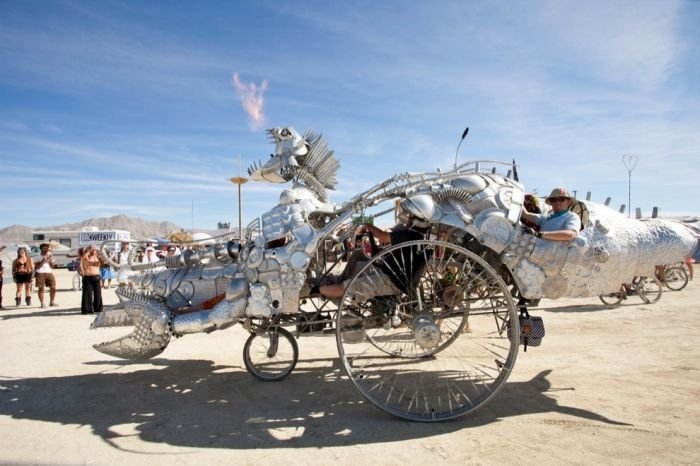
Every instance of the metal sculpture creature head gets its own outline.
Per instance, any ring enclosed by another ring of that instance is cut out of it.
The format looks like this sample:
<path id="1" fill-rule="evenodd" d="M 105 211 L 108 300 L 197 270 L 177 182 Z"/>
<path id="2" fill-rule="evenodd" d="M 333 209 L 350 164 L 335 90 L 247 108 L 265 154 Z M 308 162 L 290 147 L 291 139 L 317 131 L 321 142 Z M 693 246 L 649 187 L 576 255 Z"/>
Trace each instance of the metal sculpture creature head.
<path id="1" fill-rule="evenodd" d="M 336 174 L 340 165 L 328 148 L 320 133 L 308 131 L 301 136 L 292 127 L 276 127 L 267 130 L 268 137 L 275 145 L 275 152 L 267 163 L 257 162 L 248 168 L 248 172 L 253 180 L 280 183 L 291 181 L 303 183 L 316 192 L 321 200 L 327 200 L 326 189 L 334 189 L 336 182 Z"/>

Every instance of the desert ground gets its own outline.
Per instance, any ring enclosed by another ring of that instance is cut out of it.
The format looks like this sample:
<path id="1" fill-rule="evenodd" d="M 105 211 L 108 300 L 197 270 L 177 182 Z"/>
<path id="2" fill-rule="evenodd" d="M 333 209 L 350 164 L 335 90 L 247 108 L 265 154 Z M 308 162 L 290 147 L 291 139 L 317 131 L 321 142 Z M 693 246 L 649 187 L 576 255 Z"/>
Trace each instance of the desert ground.
<path id="1" fill-rule="evenodd" d="M 246 336 L 241 327 L 173 340 L 164 353 L 147 363 L 128 363 L 92 350 L 91 345 L 106 340 L 105 332 L 89 331 L 92 316 L 80 315 L 80 292 L 71 289 L 72 272 L 57 270 L 59 307 L 40 309 L 35 293 L 33 306 L 14 307 L 14 285 L 9 278 L 3 288 L 5 310 L 0 311 L 0 464 L 237 464 L 376 464 L 698 464 L 700 460 L 700 321 L 697 317 L 700 287 L 694 280 L 681 292 L 665 292 L 659 302 L 648 306 L 632 296 L 618 308 L 607 308 L 596 299 L 546 301 L 538 314 L 544 318 L 547 334 L 541 346 L 520 353 L 509 382 L 489 404 L 475 414 L 439 424 L 414 423 L 394 418 L 369 405 L 339 370 L 334 338 L 300 338 L 301 358 L 295 372 L 282 382 L 261 383 L 246 372 L 241 353 Z M 118 302 L 113 289 L 104 290 L 106 304 Z M 125 329 L 108 329 L 116 335 L 125 334 Z"/>

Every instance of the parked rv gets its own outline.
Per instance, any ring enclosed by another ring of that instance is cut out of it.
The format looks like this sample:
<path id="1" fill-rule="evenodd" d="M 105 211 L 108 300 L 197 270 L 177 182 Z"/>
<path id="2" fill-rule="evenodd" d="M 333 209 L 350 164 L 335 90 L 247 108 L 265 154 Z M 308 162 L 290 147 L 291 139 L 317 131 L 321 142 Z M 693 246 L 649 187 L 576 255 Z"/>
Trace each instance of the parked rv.
<path id="1" fill-rule="evenodd" d="M 117 250 L 121 241 L 130 241 L 131 235 L 129 231 L 121 230 L 100 230 L 96 227 L 85 227 L 80 230 L 38 230 L 32 232 L 31 245 L 31 254 L 40 254 L 39 247 L 40 243 L 49 243 L 56 261 L 57 267 L 66 267 L 69 262 L 77 256 L 79 248 L 89 245 L 101 246 L 105 241 L 110 249 Z"/>

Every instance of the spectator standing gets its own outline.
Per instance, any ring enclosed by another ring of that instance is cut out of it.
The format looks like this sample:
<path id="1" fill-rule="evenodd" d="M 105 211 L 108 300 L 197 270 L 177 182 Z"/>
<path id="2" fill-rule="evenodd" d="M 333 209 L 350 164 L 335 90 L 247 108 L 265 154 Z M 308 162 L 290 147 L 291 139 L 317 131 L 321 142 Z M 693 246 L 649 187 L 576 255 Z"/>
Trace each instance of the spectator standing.
<path id="1" fill-rule="evenodd" d="M 119 266 L 117 273 L 117 279 L 119 288 L 123 288 L 127 286 L 132 289 L 134 283 L 131 279 L 132 271 L 129 266 L 130 244 L 127 242 L 122 242 L 120 251 L 116 255 L 116 262 Z"/>
<path id="2" fill-rule="evenodd" d="M 50 306 L 57 306 L 55 299 L 57 290 L 55 277 L 53 273 L 53 269 L 56 264 L 48 243 L 42 243 L 40 246 L 41 253 L 35 265 L 37 291 L 42 308 L 45 308 L 44 291 L 45 287 L 49 286 Z"/>
<path id="3" fill-rule="evenodd" d="M 686 258 L 685 263 L 688 270 L 688 275 L 690 280 L 693 280 L 693 264 L 697 261 L 692 257 L 688 257 L 690 258 Z M 0 297 L 0 305 L 1 303 L 1 295 Z"/>
<path id="4" fill-rule="evenodd" d="M 83 284 L 82 289 L 81 314 L 91 314 L 97 312 L 101 312 L 103 307 L 101 294 L 100 279 L 100 260 L 98 256 L 96 247 L 90 244 L 86 249 L 80 260 L 79 272 L 82 277 Z"/>
<path id="5" fill-rule="evenodd" d="M 159 262 L 161 259 L 157 255 L 155 250 L 151 245 L 145 248 L 145 253 L 143 259 L 143 263 L 148 263 L 153 264 Z M 165 266 L 157 266 L 143 272 L 151 272 L 157 272 L 165 269 Z"/>
<path id="6" fill-rule="evenodd" d="M 101 284 L 102 288 L 106 289 L 111 287 L 111 283 L 114 276 L 114 271 L 109 263 L 110 262 L 102 262 L 100 269 L 100 276 Z M 113 255 L 111 251 L 108 251 L 107 254 L 108 258 L 111 259 Z"/>
<path id="7" fill-rule="evenodd" d="M 20 247 L 17 251 L 17 257 L 12 264 L 12 275 L 17 287 L 15 300 L 16 306 L 19 306 L 21 302 L 22 287 L 25 291 L 25 301 L 27 305 L 31 305 L 31 282 L 34 271 L 34 264 L 25 247 Z"/>
<path id="8" fill-rule="evenodd" d="M 143 259 L 143 263 L 154 263 L 159 261 L 160 260 L 157 256 L 155 250 L 152 246 L 147 246 L 145 250 L 144 256 Z"/>

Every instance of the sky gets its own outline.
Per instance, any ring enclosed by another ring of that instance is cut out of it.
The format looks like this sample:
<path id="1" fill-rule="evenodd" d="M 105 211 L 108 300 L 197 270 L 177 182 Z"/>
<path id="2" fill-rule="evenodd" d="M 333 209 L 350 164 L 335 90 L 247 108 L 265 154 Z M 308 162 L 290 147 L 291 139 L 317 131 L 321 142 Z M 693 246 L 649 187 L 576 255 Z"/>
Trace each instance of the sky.
<path id="1" fill-rule="evenodd" d="M 339 203 L 396 173 L 451 169 L 463 129 L 471 128 L 459 151 L 459 160 L 515 160 L 526 191 L 547 194 L 554 186 L 565 186 L 582 199 L 589 190 L 597 203 L 612 197 L 611 208 L 630 202 L 648 216 L 655 205 L 664 216 L 700 215 L 700 0 L 568 1 L 348 1 L 68 1 L 0 0 L 0 228 L 16 224 L 39 227 L 123 214 L 148 220 L 171 221 L 184 228 L 215 229 L 219 221 L 238 225 L 237 192 L 229 178 L 243 174 L 255 160 L 265 160 L 274 149 L 265 136 L 265 128 L 290 125 L 301 133 L 309 128 L 321 132 L 341 163 L 337 188 L 329 197 Z M 282 185 L 249 182 L 242 187 L 244 225 L 276 204 Z M 627 154 L 639 161 L 630 172 L 622 161 Z"/>

